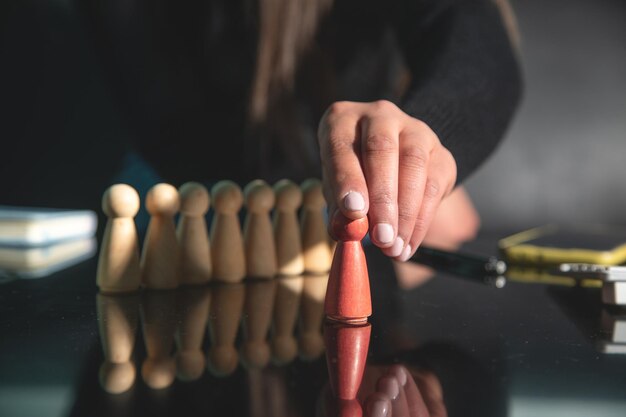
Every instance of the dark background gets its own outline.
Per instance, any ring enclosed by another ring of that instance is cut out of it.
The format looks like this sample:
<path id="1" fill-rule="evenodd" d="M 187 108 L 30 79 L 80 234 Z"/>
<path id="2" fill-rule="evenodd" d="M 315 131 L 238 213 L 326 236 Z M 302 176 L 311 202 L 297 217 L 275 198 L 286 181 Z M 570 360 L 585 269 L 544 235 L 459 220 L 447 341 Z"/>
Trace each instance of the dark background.
<path id="1" fill-rule="evenodd" d="M 619 0 L 584 1 L 580 0 L 527 0 L 512 2 L 517 15 L 522 36 L 522 51 L 526 88 L 523 104 L 501 148 L 467 183 L 481 214 L 485 229 L 519 229 L 547 222 L 625 224 L 626 195 L 623 191 L 626 174 L 623 160 L 626 150 L 626 4 Z M 0 204 L 62 205 L 66 201 L 84 201 L 86 207 L 99 200 L 102 188 L 93 185 L 111 183 L 125 163 L 119 156 L 133 137 L 120 105 L 110 90 L 105 68 L 95 49 L 87 21 L 76 8 L 76 2 L 64 1 L 3 0 L 0 4 L 0 156 Z M 141 173 L 147 188 L 156 177 L 147 170 Z M 15 155 L 29 155 L 30 165 L 16 160 Z M 50 188 L 56 191 L 41 201 L 36 198 Z M 95 172 L 90 168 L 94 161 L 107 161 Z M 72 144 L 70 152 L 58 146 L 61 141 Z M 58 174 L 65 174 L 64 187 L 58 185 Z M 126 161 L 126 166 L 137 165 L 136 161 Z"/>
<path id="2" fill-rule="evenodd" d="M 522 35 L 522 53 L 526 84 L 524 100 L 506 140 L 496 154 L 468 181 L 467 185 L 481 214 L 484 226 L 493 229 L 510 226 L 520 229 L 546 222 L 626 224 L 626 194 L 624 184 L 626 173 L 624 158 L 626 152 L 626 2 L 619 0 L 549 0 L 512 0 Z"/>

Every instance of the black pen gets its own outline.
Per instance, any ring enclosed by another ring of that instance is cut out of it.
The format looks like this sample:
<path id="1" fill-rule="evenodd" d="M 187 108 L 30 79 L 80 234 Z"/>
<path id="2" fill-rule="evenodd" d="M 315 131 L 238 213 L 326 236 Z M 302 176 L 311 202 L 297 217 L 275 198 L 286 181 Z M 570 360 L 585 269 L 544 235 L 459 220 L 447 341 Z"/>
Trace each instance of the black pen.
<path id="1" fill-rule="evenodd" d="M 421 246 L 413 256 L 411 260 L 431 267 L 467 277 L 476 278 L 481 278 L 499 276 L 503 275 L 507 271 L 507 266 L 504 261 L 493 256 L 485 257 L 457 252 L 450 252 L 423 246 Z"/>

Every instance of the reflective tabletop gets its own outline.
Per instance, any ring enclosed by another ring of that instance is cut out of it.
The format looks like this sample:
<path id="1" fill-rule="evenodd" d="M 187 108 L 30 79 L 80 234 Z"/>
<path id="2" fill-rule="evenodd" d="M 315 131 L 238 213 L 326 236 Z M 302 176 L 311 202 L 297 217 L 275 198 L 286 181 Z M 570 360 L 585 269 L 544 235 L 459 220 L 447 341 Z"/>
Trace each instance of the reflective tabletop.
<path id="1" fill-rule="evenodd" d="M 0 416 L 184 416 L 207 415 L 240 416 L 299 416 L 372 415 L 377 391 L 389 389 L 389 374 L 401 382 L 391 415 L 474 416 L 623 416 L 626 409 L 626 356 L 612 349 L 616 338 L 622 337 L 626 311 L 602 304 L 599 289 L 550 282 L 530 274 L 502 285 L 430 270 L 419 264 L 394 265 L 374 247 L 366 247 L 374 311 L 367 325 L 347 327 L 324 322 L 323 303 L 328 276 L 307 276 L 182 287 L 175 290 L 145 290 L 129 295 L 100 295 L 95 284 L 97 257 L 40 279 L 18 279 L 0 285 Z M 328 372 L 337 363 L 337 346 L 366 358 L 364 375 L 355 404 L 344 404 L 333 399 L 332 388 L 337 376 Z M 498 237 L 483 235 L 462 249 L 471 253 L 493 255 Z"/>

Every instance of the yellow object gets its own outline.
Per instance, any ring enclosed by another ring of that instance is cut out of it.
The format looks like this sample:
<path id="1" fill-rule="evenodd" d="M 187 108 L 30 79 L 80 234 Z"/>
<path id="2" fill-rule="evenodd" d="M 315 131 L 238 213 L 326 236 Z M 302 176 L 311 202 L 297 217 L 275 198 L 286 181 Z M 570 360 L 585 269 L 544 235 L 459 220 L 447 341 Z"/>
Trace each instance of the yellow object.
<path id="1" fill-rule="evenodd" d="M 576 237 L 577 243 L 568 243 L 564 236 L 570 237 L 574 236 L 573 232 L 565 231 L 554 225 L 548 225 L 527 230 L 499 240 L 499 249 L 506 261 L 511 264 L 539 265 L 567 263 L 585 263 L 607 265 L 617 265 L 626 261 L 626 234 L 622 242 L 615 244 L 616 235 L 607 230 L 606 239 L 606 247 L 584 247 L 580 242 L 585 241 L 597 243 L 598 238 L 602 239 L 604 235 L 596 229 L 591 229 L 587 232 L 581 231 Z M 553 242 L 547 243 L 551 238 Z M 559 238 L 564 240 L 559 242 Z"/>

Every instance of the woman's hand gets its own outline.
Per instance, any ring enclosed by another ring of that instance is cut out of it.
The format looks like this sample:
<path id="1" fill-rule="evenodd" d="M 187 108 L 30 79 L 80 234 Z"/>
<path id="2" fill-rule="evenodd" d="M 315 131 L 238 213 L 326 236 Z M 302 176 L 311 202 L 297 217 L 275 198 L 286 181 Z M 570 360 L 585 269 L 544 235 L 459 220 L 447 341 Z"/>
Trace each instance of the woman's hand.
<path id="1" fill-rule="evenodd" d="M 318 132 L 323 170 L 324 191 L 331 215 L 337 209 L 351 219 L 369 216 L 370 236 L 373 243 L 381 248 L 386 255 L 404 261 L 410 258 L 421 243 L 443 198 L 452 191 L 456 180 L 456 163 L 452 155 L 440 142 L 438 137 L 425 123 L 406 114 L 390 101 L 379 101 L 371 103 L 337 102 L 330 106 L 321 119 Z"/>

